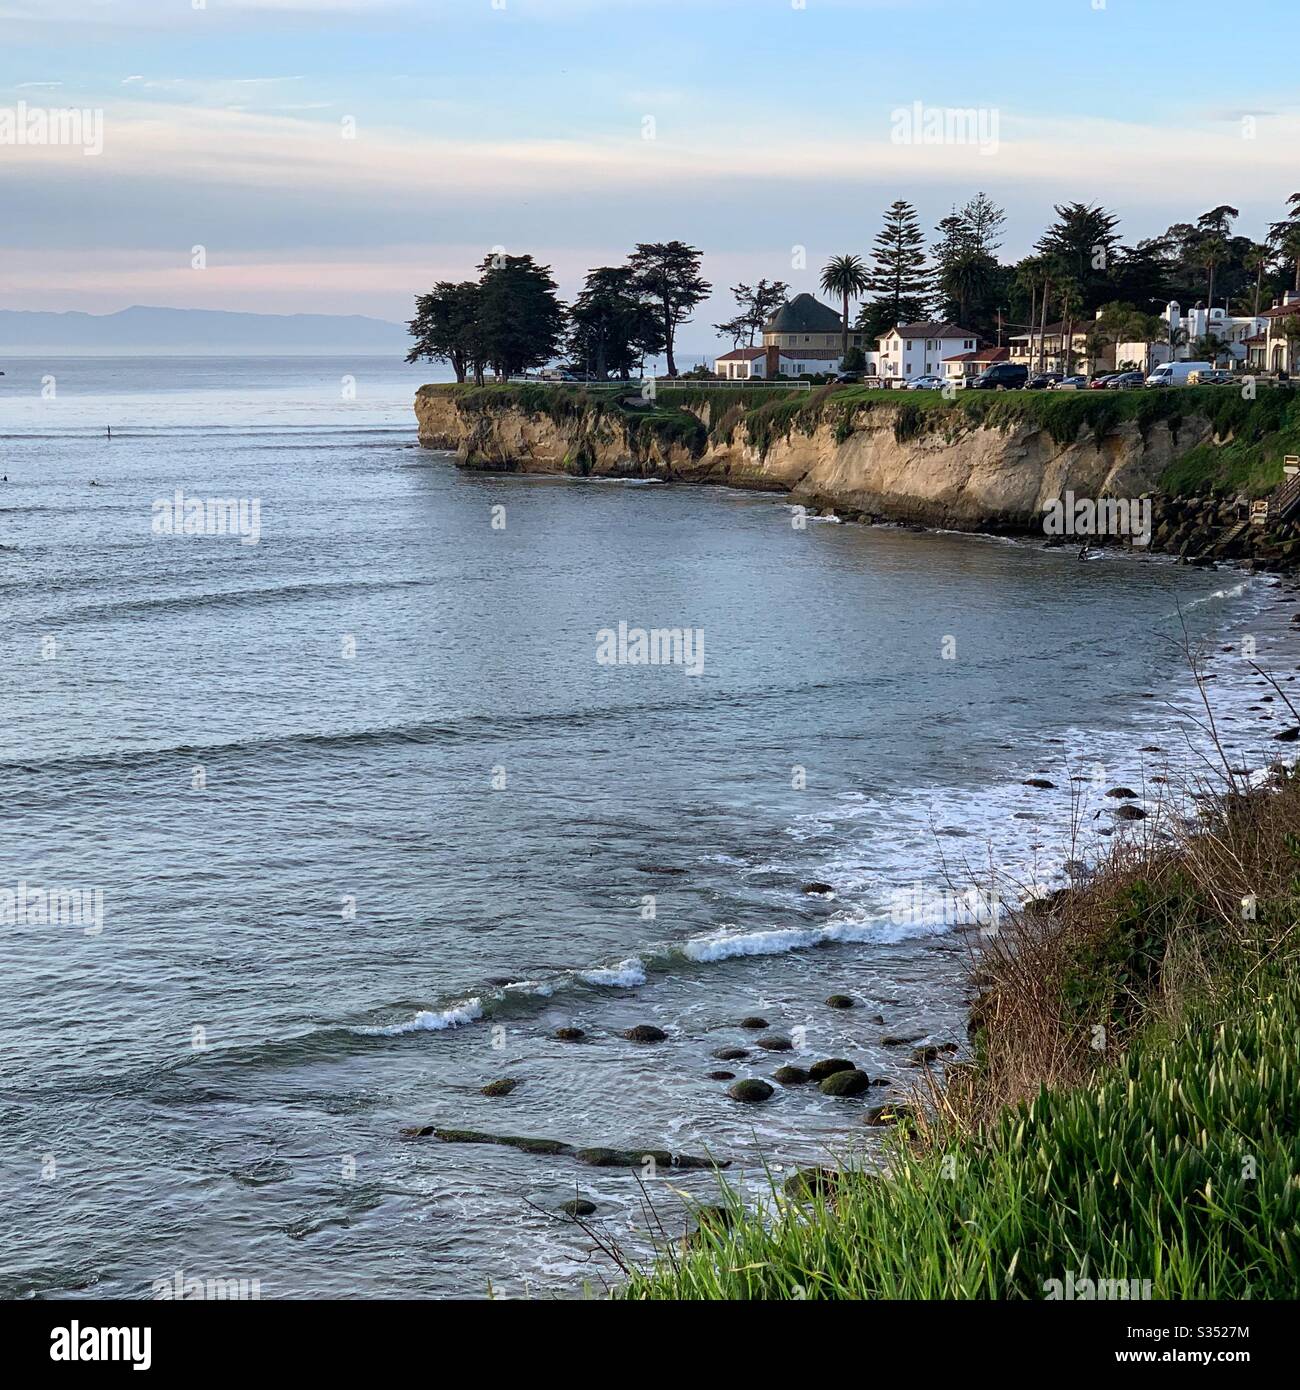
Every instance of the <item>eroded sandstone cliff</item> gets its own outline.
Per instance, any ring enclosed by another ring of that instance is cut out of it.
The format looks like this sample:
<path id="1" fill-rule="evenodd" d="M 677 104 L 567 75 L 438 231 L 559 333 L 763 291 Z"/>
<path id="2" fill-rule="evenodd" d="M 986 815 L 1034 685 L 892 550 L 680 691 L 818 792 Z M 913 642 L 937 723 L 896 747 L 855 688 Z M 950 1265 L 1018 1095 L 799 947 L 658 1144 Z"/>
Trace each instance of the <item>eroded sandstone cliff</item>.
<path id="1" fill-rule="evenodd" d="M 662 409 L 616 409 L 576 397 L 566 410 L 536 408 L 504 390 L 499 396 L 425 387 L 415 401 L 421 444 L 455 451 L 460 466 L 483 469 L 709 482 L 787 492 L 793 501 L 881 519 L 963 529 L 1041 531 L 1043 507 L 1069 490 L 1086 497 L 1134 497 L 1155 490 L 1161 475 L 1179 455 L 1213 437 L 1210 422 L 1195 416 L 1153 421 L 1123 420 L 1104 430 L 1085 430 L 1063 443 L 1035 419 L 990 424 L 946 414 L 906 422 L 907 400 L 824 412 L 796 402 L 783 419 L 731 405 L 717 422 L 710 417 L 723 403 L 693 403 L 685 430 Z"/>

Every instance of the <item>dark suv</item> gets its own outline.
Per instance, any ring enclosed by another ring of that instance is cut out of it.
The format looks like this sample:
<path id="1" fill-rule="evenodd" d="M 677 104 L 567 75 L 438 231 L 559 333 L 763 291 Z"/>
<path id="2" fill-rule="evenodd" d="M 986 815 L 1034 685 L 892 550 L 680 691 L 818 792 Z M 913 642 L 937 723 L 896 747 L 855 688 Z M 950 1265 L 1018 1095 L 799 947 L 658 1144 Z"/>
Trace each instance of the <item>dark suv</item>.
<path id="1" fill-rule="evenodd" d="M 1028 368 L 1023 365 L 1005 362 L 999 362 L 988 367 L 969 384 L 968 389 L 979 390 L 1020 389 L 1025 387 L 1029 375 Z"/>

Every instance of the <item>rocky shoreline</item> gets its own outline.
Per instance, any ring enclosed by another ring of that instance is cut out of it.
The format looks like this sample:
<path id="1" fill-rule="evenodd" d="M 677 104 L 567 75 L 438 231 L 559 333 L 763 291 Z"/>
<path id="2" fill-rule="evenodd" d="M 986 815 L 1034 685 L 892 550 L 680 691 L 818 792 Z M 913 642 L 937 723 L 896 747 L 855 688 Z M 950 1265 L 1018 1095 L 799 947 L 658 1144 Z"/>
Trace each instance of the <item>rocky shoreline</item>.
<path id="1" fill-rule="evenodd" d="M 467 470 L 704 483 L 782 493 L 812 516 L 842 521 L 1016 536 L 1074 548 L 1114 545 L 1171 555 L 1188 564 L 1234 563 L 1257 571 L 1292 572 L 1300 563 L 1300 517 L 1292 521 L 1297 479 L 1275 490 L 1287 500 L 1262 526 L 1251 521 L 1251 496 L 1216 485 L 1196 494 L 1162 490 L 1161 477 L 1196 451 L 1210 458 L 1264 426 L 1239 423 L 1240 435 L 1213 412 L 1223 412 L 1223 397 L 1099 400 L 1080 392 L 1077 400 L 980 401 L 960 409 L 897 399 L 880 402 L 814 395 L 756 405 L 666 389 L 654 408 L 532 388 L 489 387 L 476 390 L 423 387 L 414 402 L 422 446 L 456 452 L 456 465 Z M 1049 536 L 1044 514 L 1070 496 L 1150 505 L 1149 545 L 1134 544 L 1125 534 Z"/>

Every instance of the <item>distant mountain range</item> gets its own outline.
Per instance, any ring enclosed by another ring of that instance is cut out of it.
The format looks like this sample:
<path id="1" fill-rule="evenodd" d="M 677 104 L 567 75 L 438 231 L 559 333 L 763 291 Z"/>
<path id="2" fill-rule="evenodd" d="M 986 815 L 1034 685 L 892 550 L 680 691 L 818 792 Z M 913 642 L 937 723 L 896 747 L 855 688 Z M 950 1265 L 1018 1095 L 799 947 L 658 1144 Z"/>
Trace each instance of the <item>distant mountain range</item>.
<path id="1" fill-rule="evenodd" d="M 160 353 L 192 355 L 265 355 L 404 354 L 412 342 L 404 325 L 370 317 L 308 314 L 278 315 L 212 310 L 136 306 L 101 316 L 82 312 L 0 311 L 0 357 L 51 354 L 82 355 L 146 355 Z"/>

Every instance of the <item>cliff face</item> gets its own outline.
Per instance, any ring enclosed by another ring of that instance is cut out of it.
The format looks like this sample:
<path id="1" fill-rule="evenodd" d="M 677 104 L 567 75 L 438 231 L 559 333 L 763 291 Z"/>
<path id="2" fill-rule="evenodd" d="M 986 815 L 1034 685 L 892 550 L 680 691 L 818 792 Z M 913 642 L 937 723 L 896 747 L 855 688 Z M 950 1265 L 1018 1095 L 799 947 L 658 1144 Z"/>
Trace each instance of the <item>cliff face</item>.
<path id="1" fill-rule="evenodd" d="M 947 422 L 909 437 L 899 422 L 908 402 L 888 403 L 829 420 L 792 420 L 786 433 L 732 408 L 730 428 L 710 431 L 710 403 L 691 408 L 698 433 L 656 428 L 655 411 L 638 420 L 636 413 L 577 407 L 567 414 L 533 411 L 504 396 L 498 404 L 464 406 L 454 393 L 425 389 L 415 401 L 421 444 L 456 451 L 458 465 L 474 468 L 712 482 L 784 492 L 807 505 L 888 520 L 960 529 L 1041 531 L 1043 506 L 1070 489 L 1079 497 L 1131 497 L 1156 490 L 1161 473 L 1181 454 L 1213 437 L 1212 425 L 1196 416 L 1148 423 L 1144 432 L 1130 419 L 1098 435 L 1083 430 L 1072 443 L 1058 443 L 1044 426 L 1022 419 L 1005 427 Z"/>

